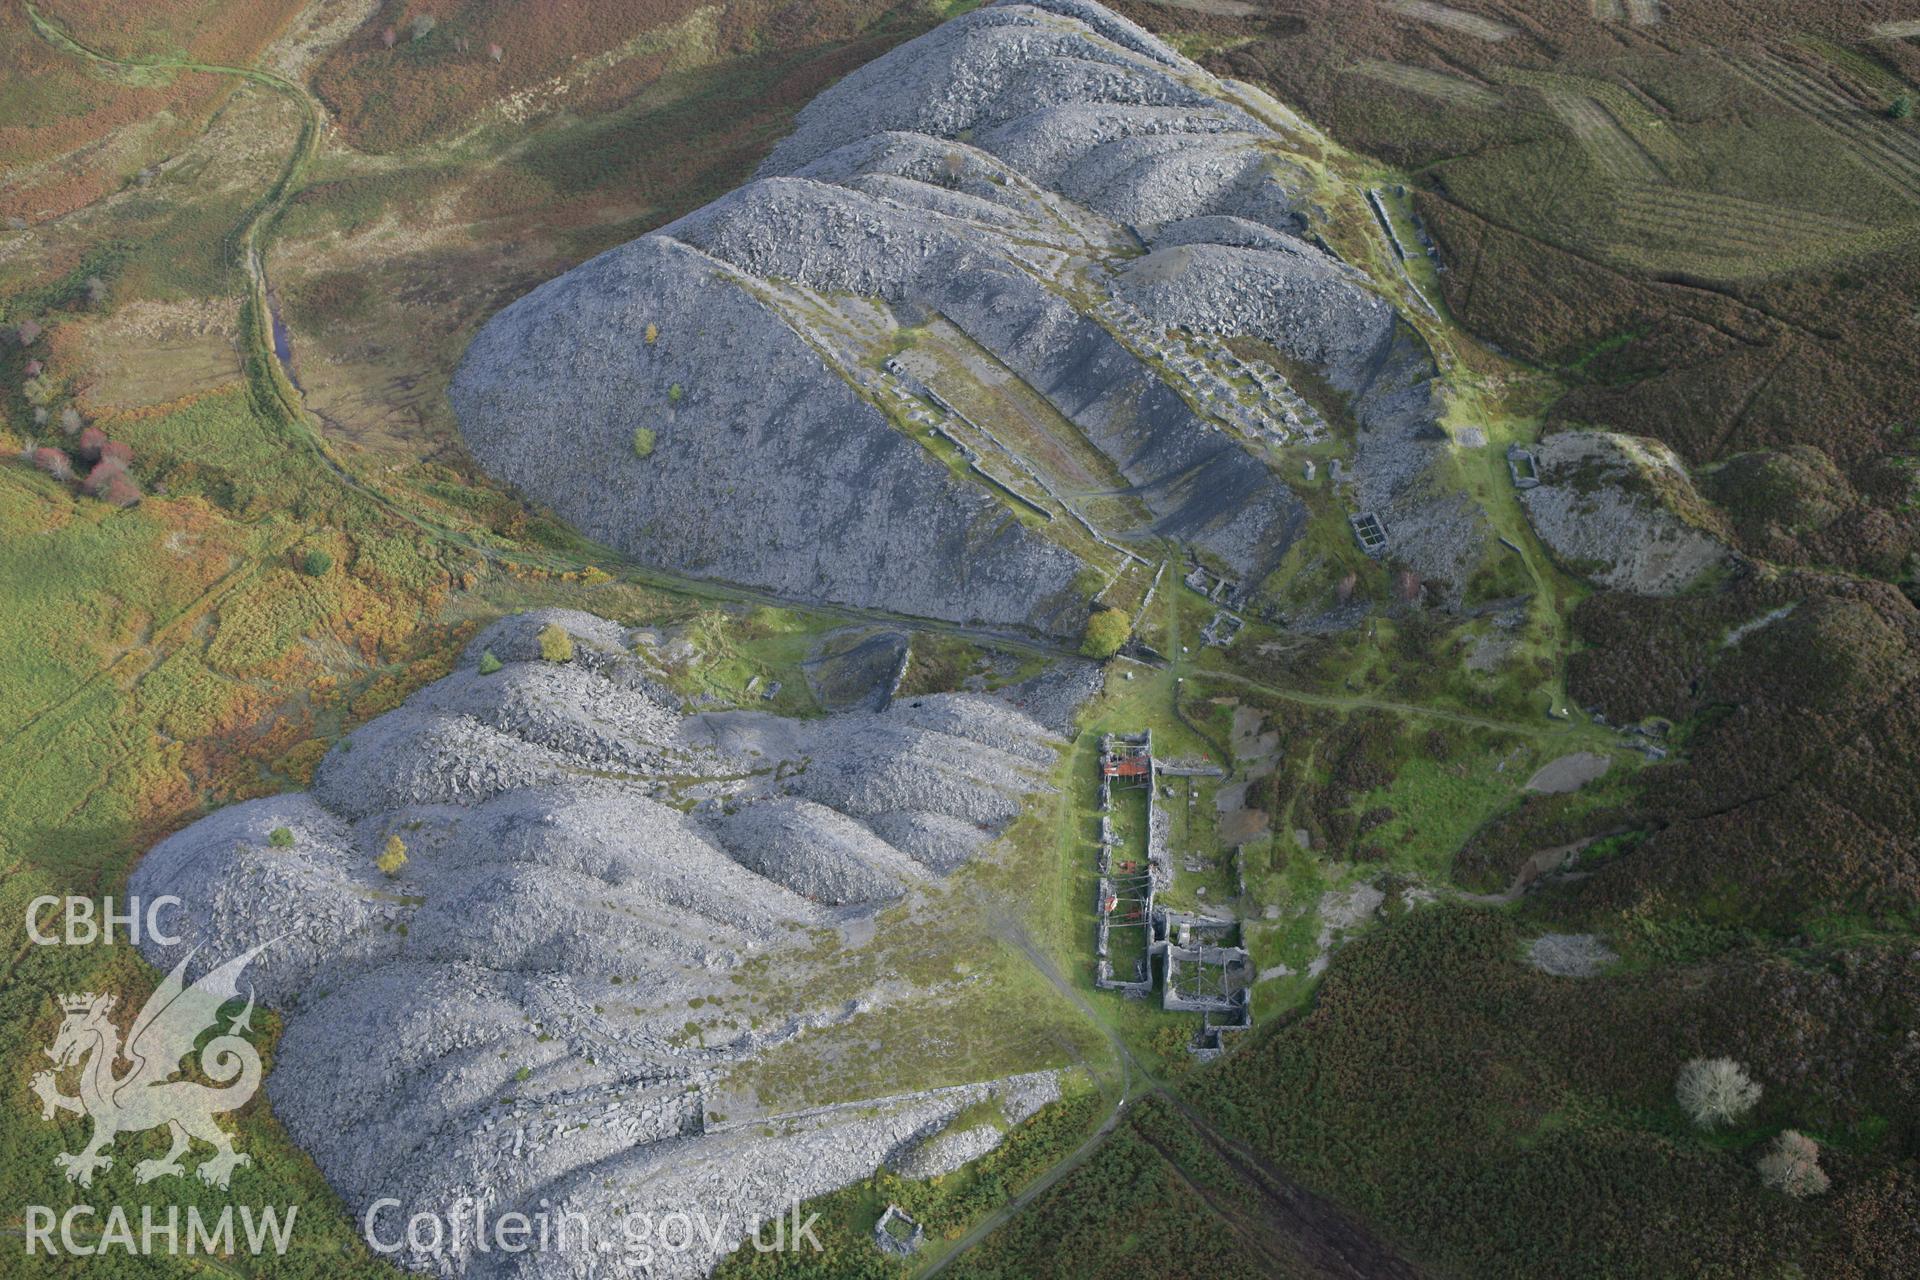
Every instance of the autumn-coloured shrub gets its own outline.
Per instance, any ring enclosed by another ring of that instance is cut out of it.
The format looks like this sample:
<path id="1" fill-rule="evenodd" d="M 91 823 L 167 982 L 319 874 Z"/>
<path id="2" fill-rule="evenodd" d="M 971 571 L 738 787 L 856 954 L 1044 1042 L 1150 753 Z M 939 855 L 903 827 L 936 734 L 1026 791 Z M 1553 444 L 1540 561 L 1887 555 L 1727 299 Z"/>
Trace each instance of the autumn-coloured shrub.
<path id="1" fill-rule="evenodd" d="M 116 476 L 124 476 L 124 469 L 119 463 L 101 462 L 93 466 L 82 481 L 81 486 L 83 492 L 89 496 L 104 496 L 108 485 Z"/>
<path id="2" fill-rule="evenodd" d="M 407 846 L 397 833 L 389 836 L 381 853 L 375 860 L 376 867 L 389 878 L 397 877 L 407 862 Z"/>
<path id="3" fill-rule="evenodd" d="M 34 466 L 59 480 L 69 479 L 72 473 L 72 466 L 67 454 L 62 450 L 50 447 L 43 446 L 33 450 L 31 456 Z"/>
<path id="4" fill-rule="evenodd" d="M 134 506 L 142 499 L 143 494 L 137 482 L 123 472 L 116 471 L 108 480 L 100 496 L 111 505 L 122 508 Z"/>

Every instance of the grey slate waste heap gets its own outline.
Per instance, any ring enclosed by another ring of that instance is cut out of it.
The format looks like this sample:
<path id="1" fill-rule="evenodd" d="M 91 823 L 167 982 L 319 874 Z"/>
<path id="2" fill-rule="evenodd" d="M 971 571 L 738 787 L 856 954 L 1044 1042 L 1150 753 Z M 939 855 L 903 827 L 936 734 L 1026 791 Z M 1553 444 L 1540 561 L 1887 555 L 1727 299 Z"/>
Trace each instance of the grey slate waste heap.
<path id="1" fill-rule="evenodd" d="M 1166 364 L 1169 331 L 1261 338 L 1348 396 L 1363 502 L 1398 532 L 1399 552 L 1425 580 L 1465 583 L 1471 506 L 1422 482 L 1445 437 L 1434 426 L 1432 356 L 1359 273 L 1302 239 L 1312 183 L 1269 127 L 1233 99 L 1249 99 L 1129 22 L 1081 0 L 993 4 L 962 15 L 845 77 L 809 105 L 748 186 L 539 287 L 495 316 L 474 339 L 449 389 L 465 440 L 482 465 L 591 535 L 651 564 L 811 600 L 1077 636 L 1086 617 L 1087 548 L 1022 521 L 1018 502 L 949 466 L 909 432 L 913 415 L 886 396 L 891 337 L 938 319 L 980 360 L 1018 377 L 1085 438 L 1138 508 L 1097 534 L 1156 557 L 1159 537 L 1175 537 L 1256 586 L 1301 535 L 1308 511 L 1233 424 L 1250 420 L 1245 406 L 1193 402 L 1176 387 L 1200 386 Z"/>
<path id="2" fill-rule="evenodd" d="M 266 1089 L 276 1113 L 359 1217 L 382 1196 L 401 1201 L 379 1228 L 392 1239 L 414 1212 L 445 1213 L 465 1196 L 483 1199 L 491 1213 L 580 1212 L 604 1232 L 632 1213 L 694 1209 L 728 1217 L 721 1250 L 788 1206 L 894 1164 L 923 1176 L 957 1167 L 1059 1093 L 1050 1071 L 760 1123 L 717 1117 L 708 1093 L 722 1073 L 839 1019 L 924 998 L 909 984 L 823 1007 L 783 1009 L 784 1022 L 693 1039 L 680 1035 L 692 1001 L 740 995 L 729 979 L 750 956 L 789 957 L 811 945 L 808 929 L 854 921 L 962 863 L 1014 816 L 1054 759 L 1060 740 L 1008 703 L 986 695 L 941 695 L 798 722 L 751 710 L 688 715 L 623 627 L 581 612 L 542 610 L 505 619 L 474 638 L 454 672 L 339 743 L 320 764 L 311 791 L 246 802 L 215 813 L 157 845 L 134 872 L 132 893 L 179 896 L 188 922 L 180 948 L 146 944 L 147 957 L 165 969 L 196 947 L 193 974 L 273 938 L 246 974 L 259 1000 L 287 1018 Z M 467 1251 L 443 1263 L 465 1276 L 572 1277 L 586 1260 L 557 1250 L 506 1257 Z M 704 1247 L 657 1259 L 655 1276 L 704 1275 L 717 1256 Z M 571 662 L 541 661 L 537 634 L 554 623 L 574 638 Z M 406 844 L 406 867 L 389 879 L 374 859 L 394 835 Z M 979 1125 L 980 1104 L 995 1100 L 999 1124 Z M 504 663 L 489 675 L 477 670 L 486 651 Z"/>

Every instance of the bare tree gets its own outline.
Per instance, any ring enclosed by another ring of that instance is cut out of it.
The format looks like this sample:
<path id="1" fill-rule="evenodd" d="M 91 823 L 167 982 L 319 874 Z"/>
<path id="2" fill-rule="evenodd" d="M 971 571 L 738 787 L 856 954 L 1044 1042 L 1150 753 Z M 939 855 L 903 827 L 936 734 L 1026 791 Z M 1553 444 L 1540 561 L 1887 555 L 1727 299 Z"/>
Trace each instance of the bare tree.
<path id="1" fill-rule="evenodd" d="M 36 341 L 43 331 L 42 326 L 32 319 L 28 319 L 21 322 L 16 329 L 16 334 L 19 344 L 23 347 L 29 346 Z"/>
<path id="2" fill-rule="evenodd" d="M 75 449 L 84 461 L 93 462 L 100 460 L 103 448 L 108 442 L 105 434 L 99 427 L 89 426 L 80 432 Z"/>
<path id="3" fill-rule="evenodd" d="M 381 39 L 385 48 L 392 49 L 397 41 L 397 34 L 394 28 L 388 27 L 383 30 L 381 35 Z"/>
<path id="4" fill-rule="evenodd" d="M 493 62 L 498 63 L 502 61 L 503 57 L 503 48 L 497 43 L 490 43 L 488 50 L 489 56 Z"/>
<path id="5" fill-rule="evenodd" d="M 414 18 L 411 25 L 412 39 L 417 40 L 422 39 L 433 31 L 437 25 L 437 20 L 432 14 L 421 14 Z"/>
<path id="6" fill-rule="evenodd" d="M 97 308 L 104 305 L 108 296 L 108 288 L 105 282 L 98 276 L 90 276 L 85 283 L 85 291 L 87 299 L 89 305 Z"/>
<path id="7" fill-rule="evenodd" d="M 70 404 L 61 409 L 60 424 L 62 431 L 70 435 L 80 432 L 84 424 L 84 420 L 76 407 Z"/>
<path id="8" fill-rule="evenodd" d="M 131 446 L 124 441 L 108 440 L 100 446 L 100 457 L 102 461 L 112 461 L 124 467 L 131 465 L 133 454 Z"/>
<path id="9" fill-rule="evenodd" d="M 1750 1078 L 1742 1065 L 1729 1058 L 1696 1058 L 1684 1064 L 1676 1084 L 1676 1098 L 1693 1122 L 1703 1128 L 1712 1128 L 1736 1122 L 1754 1107 L 1761 1093 L 1761 1087 Z"/>
<path id="10" fill-rule="evenodd" d="M 1758 1163 L 1760 1175 L 1766 1185 L 1796 1199 L 1820 1195 L 1828 1189 L 1830 1179 L 1818 1165 L 1819 1148 L 1816 1141 L 1794 1130 L 1786 1130 L 1779 1134 Z"/>

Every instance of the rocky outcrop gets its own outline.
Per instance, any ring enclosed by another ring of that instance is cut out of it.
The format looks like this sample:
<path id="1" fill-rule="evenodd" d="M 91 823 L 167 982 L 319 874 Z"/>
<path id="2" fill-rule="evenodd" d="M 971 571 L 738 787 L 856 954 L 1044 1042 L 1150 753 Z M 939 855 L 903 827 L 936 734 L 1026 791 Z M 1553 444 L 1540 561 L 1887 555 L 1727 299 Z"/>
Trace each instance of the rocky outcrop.
<path id="1" fill-rule="evenodd" d="M 1606 588 L 1646 595 L 1672 594 L 1684 589 L 1730 558 L 1718 515 L 1695 490 L 1684 466 L 1668 447 L 1650 439 L 1609 432 L 1576 430 L 1559 432 L 1542 440 L 1535 450 L 1541 483 L 1519 495 L 1542 543 L 1567 570 Z"/>
<path id="2" fill-rule="evenodd" d="M 145 947 L 163 968 L 195 947 L 194 970 L 270 941 L 246 974 L 258 999 L 286 1017 L 267 1088 L 276 1113 L 358 1215 L 386 1196 L 401 1202 L 379 1229 L 397 1238 L 412 1212 L 444 1214 L 466 1196 L 499 1213 L 578 1212 L 618 1248 L 627 1215 L 681 1210 L 728 1216 L 713 1246 L 657 1256 L 651 1275 L 698 1275 L 759 1221 L 919 1149 L 949 1168 L 1058 1091 L 1052 1072 L 918 1093 L 909 1085 L 878 1099 L 732 1125 L 708 1106 L 710 1089 L 733 1099 L 732 1072 L 821 1025 L 928 995 L 908 985 L 819 1008 L 782 1006 L 769 1025 L 695 1024 L 696 1010 L 742 999 L 734 978 L 751 959 L 790 967 L 823 928 L 876 927 L 870 913 L 953 870 L 1014 815 L 1050 765 L 1059 741 L 1017 709 L 988 695 L 945 696 L 801 722 L 742 712 L 688 716 L 622 627 L 582 613 L 546 609 L 504 620 L 475 638 L 455 672 L 336 745 L 319 767 L 312 790 L 231 806 L 160 842 L 135 871 L 133 893 L 178 895 L 190 922 L 180 947 Z M 408 1253 L 401 1260 L 477 1276 L 573 1276 L 582 1258 L 568 1253 L 481 1254 L 466 1243 L 441 1260 Z M 572 635 L 572 661 L 543 662 L 535 636 L 550 624 Z M 394 876 L 375 866 L 394 840 L 407 860 Z M 965 1142 L 938 1139 L 964 1113 Z M 1002 1125 L 972 1125 L 986 1107 Z M 482 675 L 483 653 L 504 663 Z"/>

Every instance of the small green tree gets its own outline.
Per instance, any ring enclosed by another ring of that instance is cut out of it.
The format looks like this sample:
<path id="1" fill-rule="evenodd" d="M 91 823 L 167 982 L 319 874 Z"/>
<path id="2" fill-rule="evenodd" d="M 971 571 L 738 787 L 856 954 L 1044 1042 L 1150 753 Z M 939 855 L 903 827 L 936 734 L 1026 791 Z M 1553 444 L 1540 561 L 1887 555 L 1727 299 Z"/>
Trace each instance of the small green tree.
<path id="1" fill-rule="evenodd" d="M 285 848 L 292 847 L 295 843 L 294 834 L 287 826 L 278 826 L 270 831 L 268 838 L 269 845 L 276 848 Z"/>
<path id="2" fill-rule="evenodd" d="M 670 386 L 668 396 L 670 402 L 676 404 L 682 399 L 684 392 L 683 388 L 680 384 L 676 383 Z"/>
<path id="3" fill-rule="evenodd" d="M 556 623 L 549 623 L 539 632 L 537 637 L 542 658 L 550 662 L 562 663 L 571 661 L 574 655 L 573 640 L 569 633 Z"/>
<path id="4" fill-rule="evenodd" d="M 477 665 L 478 675 L 490 675 L 500 670 L 503 665 L 490 648 L 482 653 Z"/>
<path id="5" fill-rule="evenodd" d="M 654 450 L 656 437 L 654 431 L 649 428 L 643 426 L 635 429 L 633 436 L 633 449 L 636 456 L 642 459 L 649 457 Z"/>
<path id="6" fill-rule="evenodd" d="M 405 844 L 398 834 L 390 835 L 382 853 L 375 859 L 377 868 L 389 878 L 396 877 L 408 861 Z"/>
<path id="7" fill-rule="evenodd" d="M 1110 608 L 1094 613 L 1088 620 L 1080 651 L 1088 657 L 1104 660 L 1117 654 L 1130 637 L 1130 619 L 1123 610 Z"/>
<path id="8" fill-rule="evenodd" d="M 1890 118 L 1898 120 L 1905 119 L 1912 115 L 1913 107 L 1913 102 L 1910 95 L 1903 94 L 1893 99 L 1888 108 L 1887 114 Z"/>
<path id="9" fill-rule="evenodd" d="M 333 568 L 333 558 L 325 551 L 317 548 L 305 552 L 301 565 L 303 572 L 312 577 L 323 577 Z"/>

